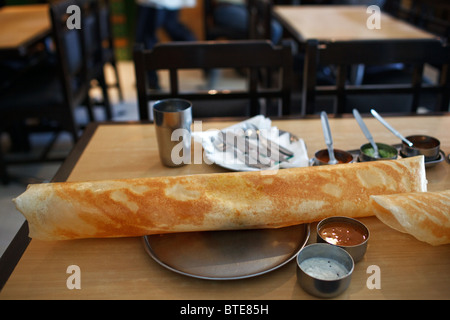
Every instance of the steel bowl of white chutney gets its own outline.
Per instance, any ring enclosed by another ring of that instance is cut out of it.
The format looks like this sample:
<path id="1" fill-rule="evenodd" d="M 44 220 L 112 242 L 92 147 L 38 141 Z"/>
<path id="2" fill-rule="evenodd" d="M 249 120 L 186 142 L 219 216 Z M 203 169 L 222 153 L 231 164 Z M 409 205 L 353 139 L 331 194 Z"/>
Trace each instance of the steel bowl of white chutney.
<path id="1" fill-rule="evenodd" d="M 314 296 L 322 298 L 333 298 L 343 293 L 349 286 L 351 281 L 351 277 L 354 269 L 354 262 L 350 254 L 340 247 L 325 243 L 314 243 L 303 248 L 299 253 L 297 257 L 297 280 L 301 287 L 308 293 Z"/>

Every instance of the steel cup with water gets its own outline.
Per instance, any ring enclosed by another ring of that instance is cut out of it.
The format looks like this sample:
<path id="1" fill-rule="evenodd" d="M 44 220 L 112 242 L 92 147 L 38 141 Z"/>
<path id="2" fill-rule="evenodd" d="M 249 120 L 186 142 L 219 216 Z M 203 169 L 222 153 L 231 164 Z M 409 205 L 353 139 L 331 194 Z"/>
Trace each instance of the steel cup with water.
<path id="1" fill-rule="evenodd" d="M 191 156 L 191 135 L 192 113 L 192 102 L 182 99 L 166 99 L 155 102 L 153 109 L 153 113 L 157 139 L 160 158 L 162 163 L 166 166 L 171 167 L 177 167 L 182 166 L 190 162 Z"/>

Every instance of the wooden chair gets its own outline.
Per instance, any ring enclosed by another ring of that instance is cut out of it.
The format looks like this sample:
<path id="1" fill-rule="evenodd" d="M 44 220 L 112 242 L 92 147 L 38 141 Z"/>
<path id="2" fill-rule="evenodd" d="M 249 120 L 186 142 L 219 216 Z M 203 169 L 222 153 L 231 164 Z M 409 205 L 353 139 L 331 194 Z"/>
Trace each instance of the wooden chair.
<path id="1" fill-rule="evenodd" d="M 275 47 L 268 41 L 263 41 L 235 40 L 237 41 L 209 42 L 175 42 L 159 44 L 152 50 L 145 50 L 137 47 L 134 52 L 134 58 L 140 119 L 149 119 L 149 101 L 176 97 L 190 100 L 194 103 L 193 112 L 194 117 L 235 116 L 246 116 L 259 114 L 261 110 L 261 99 L 265 102 L 273 99 L 280 100 L 280 109 L 282 114 L 288 114 L 290 109 L 291 80 L 292 72 L 292 58 L 289 46 Z M 216 69 L 220 68 L 248 68 L 248 85 L 246 89 L 234 91 L 226 90 L 213 90 L 194 92 L 180 92 L 178 76 L 178 71 L 185 69 Z M 146 75 L 149 70 L 168 70 L 170 77 L 170 87 L 169 92 L 153 92 L 149 90 Z M 259 88 L 258 83 L 258 72 L 259 68 L 277 68 L 282 69 L 279 85 L 272 88 Z M 240 101 L 240 105 L 232 102 Z"/>
<path id="2" fill-rule="evenodd" d="M 104 108 L 107 120 L 112 120 L 112 113 L 108 90 L 108 86 L 105 77 L 104 68 L 106 63 L 102 35 L 101 19 L 100 12 L 99 1 L 95 0 L 77 0 L 81 9 L 81 28 L 83 44 L 83 54 L 86 60 L 87 68 L 86 77 L 92 88 L 94 85 L 94 81 L 97 81 L 101 89 L 103 100 L 98 103 L 100 105 Z M 92 109 L 89 109 L 91 119 L 95 119 L 94 114 Z"/>
<path id="3" fill-rule="evenodd" d="M 89 104 L 89 84 L 86 78 L 87 66 L 83 53 L 83 33 L 76 29 L 71 30 L 67 28 L 66 22 L 68 15 L 65 11 L 69 5 L 78 5 L 77 0 L 68 0 L 52 4 L 50 8 L 50 13 L 52 24 L 53 37 L 55 45 L 57 60 L 56 67 L 52 64 L 39 65 L 23 74 L 24 75 L 8 88 L 8 91 L 0 96 L 0 132 L 9 131 L 9 127 L 15 123 L 25 124 L 32 118 L 38 125 L 38 129 L 55 132 L 54 136 L 38 158 L 32 158 L 20 161 L 21 163 L 25 162 L 48 161 L 48 154 L 61 131 L 69 131 L 74 141 L 78 140 L 80 125 L 75 121 L 74 111 L 76 107 L 85 103 Z M 11 162 L 1 162 L 5 166 Z M 0 168 L 0 173 L 7 171 Z"/>
<path id="4" fill-rule="evenodd" d="M 339 114 L 349 112 L 357 105 L 348 104 L 348 95 L 371 95 L 363 101 L 362 109 L 368 110 L 374 106 L 375 100 L 387 94 L 405 94 L 411 98 L 411 103 L 402 109 L 395 105 L 384 105 L 384 112 L 416 112 L 419 105 L 420 98 L 426 93 L 430 93 L 437 98 L 432 105 L 426 106 L 433 111 L 448 111 L 449 105 L 450 83 L 449 77 L 450 47 L 437 40 L 428 39 L 424 40 L 386 40 L 364 41 L 351 41 L 320 43 L 315 40 L 308 41 L 306 47 L 302 104 L 302 114 L 309 114 L 320 111 L 321 106 L 316 102 L 316 97 L 328 95 L 335 98 L 334 110 L 331 111 Z M 393 63 L 403 63 L 412 69 L 407 83 L 401 83 L 387 84 L 387 77 L 381 84 L 361 85 L 349 85 L 347 79 L 348 66 L 361 64 L 366 65 L 384 65 Z M 336 81 L 335 85 L 322 86 L 317 84 L 318 66 L 333 66 L 336 71 Z M 423 75 L 425 63 L 430 63 L 440 66 L 440 75 L 439 80 L 436 84 L 425 83 Z"/>
<path id="5" fill-rule="evenodd" d="M 272 0 L 248 0 L 250 13 L 249 18 L 249 39 L 272 39 L 271 34 L 272 5 Z"/>
<path id="6" fill-rule="evenodd" d="M 105 66 L 109 64 L 112 68 L 115 76 L 115 81 L 111 84 L 107 87 L 112 87 L 117 89 L 119 97 L 119 101 L 124 102 L 123 93 L 120 81 L 115 50 L 114 40 L 112 28 L 111 15 L 111 6 L 109 0 L 99 1 L 99 18 L 100 40 L 102 44 L 102 60 Z"/>

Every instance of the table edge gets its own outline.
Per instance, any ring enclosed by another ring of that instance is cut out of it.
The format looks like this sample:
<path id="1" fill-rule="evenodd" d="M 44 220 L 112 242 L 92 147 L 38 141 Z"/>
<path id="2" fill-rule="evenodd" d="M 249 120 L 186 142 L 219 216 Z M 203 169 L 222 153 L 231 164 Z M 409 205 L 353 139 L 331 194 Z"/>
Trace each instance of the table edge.
<path id="1" fill-rule="evenodd" d="M 293 39 L 299 44 L 303 44 L 306 40 L 302 35 L 300 32 L 299 32 L 280 15 L 275 9 L 273 10 L 272 11 L 272 17 L 279 22 L 282 26 Z"/>
<path id="2" fill-rule="evenodd" d="M 29 233 L 28 222 L 25 220 L 12 240 L 0 258 L 0 291 L 2 290 L 31 241 L 28 235 Z M 97 122 L 92 122 L 87 125 L 80 138 L 75 144 L 69 154 L 52 179 L 51 182 L 65 182 L 69 176 L 88 144 L 100 124 Z"/>
<path id="3" fill-rule="evenodd" d="M 50 182 L 65 182 L 71 173 L 77 162 L 86 148 L 95 132 L 100 125 L 100 122 L 90 122 L 86 127 L 81 136 L 72 149 Z"/>

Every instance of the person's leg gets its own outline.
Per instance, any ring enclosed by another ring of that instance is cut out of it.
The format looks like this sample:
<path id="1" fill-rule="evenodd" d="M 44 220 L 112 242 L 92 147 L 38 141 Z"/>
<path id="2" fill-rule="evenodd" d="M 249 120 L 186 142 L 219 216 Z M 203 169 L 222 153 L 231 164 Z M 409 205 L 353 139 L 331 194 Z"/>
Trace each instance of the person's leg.
<path id="1" fill-rule="evenodd" d="M 225 5 L 218 5 L 214 12 L 214 18 L 218 26 L 227 27 L 234 30 L 243 32 L 247 32 L 248 28 L 248 12 L 246 6 L 240 5 L 227 4 Z M 282 26 L 276 21 L 272 19 L 271 24 L 271 39 L 273 43 L 277 44 L 281 40 L 283 31 Z"/>
<path id="2" fill-rule="evenodd" d="M 214 12 L 214 19 L 217 25 L 224 27 L 227 27 L 234 30 L 238 31 L 247 32 L 248 28 L 248 13 L 246 7 L 243 5 L 225 4 L 227 5 L 218 5 Z"/>
<path id="3" fill-rule="evenodd" d="M 162 23 L 162 27 L 163 27 L 173 41 L 195 41 L 197 40 L 195 36 L 190 29 L 185 26 L 184 24 L 179 21 L 179 10 L 173 10 L 163 9 L 162 11 L 164 15 Z"/>
<path id="4" fill-rule="evenodd" d="M 161 26 L 162 22 L 162 16 L 159 10 L 152 7 L 142 6 L 138 6 L 136 29 L 136 43 L 142 43 L 146 49 L 152 49 L 158 41 L 157 36 L 157 29 Z M 159 89 L 158 77 L 156 71 L 149 71 L 148 74 L 149 87 L 152 89 Z"/>
<path id="5" fill-rule="evenodd" d="M 278 44 L 280 41 L 282 37 L 283 33 L 283 29 L 279 22 L 273 19 L 272 18 L 271 25 L 271 40 L 274 44 Z"/>
<path id="6" fill-rule="evenodd" d="M 157 40 L 156 32 L 158 28 L 158 22 L 157 18 L 158 10 L 152 7 L 138 5 L 137 17 L 136 28 L 136 42 L 144 44 L 146 49 L 151 49 L 156 44 Z"/>

